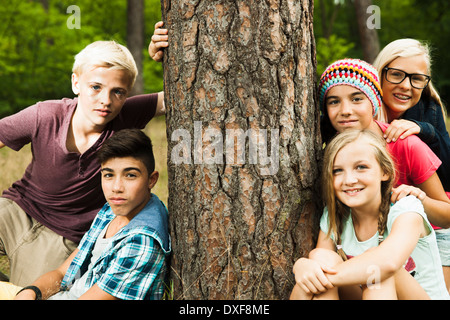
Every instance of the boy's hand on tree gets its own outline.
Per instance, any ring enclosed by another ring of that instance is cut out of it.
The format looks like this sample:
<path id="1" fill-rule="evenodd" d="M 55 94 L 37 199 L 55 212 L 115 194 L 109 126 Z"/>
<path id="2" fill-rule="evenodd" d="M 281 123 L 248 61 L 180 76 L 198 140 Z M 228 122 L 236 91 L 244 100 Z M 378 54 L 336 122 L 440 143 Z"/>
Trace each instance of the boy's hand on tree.
<path id="1" fill-rule="evenodd" d="M 163 49 L 168 46 L 168 31 L 167 29 L 163 29 L 162 27 L 164 23 L 160 21 L 155 24 L 155 30 L 148 48 L 149 54 L 152 59 L 158 62 L 162 61 L 164 53 L 163 54 Z"/>

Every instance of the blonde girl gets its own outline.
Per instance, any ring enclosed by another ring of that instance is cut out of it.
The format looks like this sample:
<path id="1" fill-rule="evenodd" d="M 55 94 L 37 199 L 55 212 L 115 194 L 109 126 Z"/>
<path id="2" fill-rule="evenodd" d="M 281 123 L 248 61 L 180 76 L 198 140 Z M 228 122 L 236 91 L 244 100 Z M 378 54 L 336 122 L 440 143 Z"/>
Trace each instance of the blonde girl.
<path id="1" fill-rule="evenodd" d="M 450 137 L 446 128 L 446 111 L 438 92 L 433 85 L 431 75 L 431 63 L 430 50 L 427 44 L 414 39 L 399 39 L 388 44 L 379 54 L 374 62 L 374 66 L 377 70 L 380 76 L 381 87 L 383 92 L 383 103 L 375 119 L 391 124 L 383 134 L 388 142 L 403 139 L 410 135 L 415 134 L 430 147 L 433 152 L 440 158 L 442 164 L 437 171 L 444 188 L 448 193 L 450 189 Z"/>
<path id="2" fill-rule="evenodd" d="M 437 91 L 432 83 L 431 74 L 431 65 L 430 48 L 426 43 L 413 39 L 399 39 L 388 44 L 378 55 L 374 64 L 380 75 L 381 87 L 383 91 L 383 102 L 376 118 L 391 124 L 383 134 L 388 142 L 403 139 L 412 134 L 416 134 L 420 139 L 426 143 L 442 162 L 436 172 L 449 198 L 450 196 L 450 137 L 445 124 L 446 115 L 445 108 Z M 450 291 L 450 229 L 436 228 L 436 235 L 439 246 L 448 290 Z"/>
<path id="3" fill-rule="evenodd" d="M 321 228 L 316 248 L 311 252 L 308 258 L 301 258 L 294 265 L 296 284 L 291 295 L 291 299 L 336 299 L 340 298 L 385 299 L 448 299 L 448 293 L 444 285 L 442 270 L 434 233 L 425 213 L 421 202 L 415 195 L 422 196 L 419 189 L 390 206 L 390 194 L 395 178 L 394 163 L 386 150 L 383 138 L 369 130 L 349 130 L 336 136 L 328 145 L 325 152 L 322 182 L 326 205 L 320 224 Z M 414 270 L 407 271 L 404 266 L 408 260 L 408 267 L 415 265 Z"/>

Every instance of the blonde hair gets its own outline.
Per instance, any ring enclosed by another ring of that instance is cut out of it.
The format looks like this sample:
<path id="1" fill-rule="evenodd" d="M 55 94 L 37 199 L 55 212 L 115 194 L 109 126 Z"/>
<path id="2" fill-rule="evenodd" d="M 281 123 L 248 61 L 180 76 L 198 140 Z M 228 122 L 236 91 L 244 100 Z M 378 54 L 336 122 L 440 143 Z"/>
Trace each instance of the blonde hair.
<path id="1" fill-rule="evenodd" d="M 123 70 L 127 72 L 130 78 L 130 88 L 132 88 L 135 82 L 138 72 L 135 61 L 130 51 L 125 46 L 121 45 L 114 41 L 96 41 L 87 46 L 75 56 L 75 62 L 71 71 L 79 76 L 89 68 L 103 67 L 107 68 Z"/>
<path id="2" fill-rule="evenodd" d="M 429 75 L 431 75 L 431 69 L 432 61 L 430 51 L 430 46 L 424 42 L 413 39 L 405 38 L 407 39 L 402 39 L 396 40 L 388 44 L 378 55 L 373 64 L 380 74 L 381 84 L 384 80 L 383 75 L 383 69 L 394 60 L 399 57 L 403 57 L 405 58 L 417 56 L 423 56 L 426 63 Z M 445 119 L 446 115 L 446 111 L 439 95 L 431 80 L 427 86 L 423 91 L 422 95 L 432 99 L 440 106 Z M 383 105 L 379 114 L 377 115 L 376 119 L 387 122 L 385 106 Z"/>
<path id="3" fill-rule="evenodd" d="M 360 143 L 366 143 L 372 146 L 375 157 L 383 173 L 388 175 L 387 181 L 381 181 L 381 195 L 380 214 L 378 222 L 378 228 L 379 236 L 383 236 L 385 231 L 390 204 L 391 191 L 395 182 L 396 174 L 394 162 L 386 148 L 386 143 L 384 139 L 375 133 L 367 129 L 362 130 L 347 130 L 335 136 L 327 146 L 325 150 L 322 175 L 322 186 L 329 217 L 329 228 L 327 236 L 333 235 L 335 242 L 339 246 L 341 242 L 341 234 L 343 230 L 343 223 L 350 213 L 350 208 L 337 199 L 335 194 L 333 169 L 336 156 L 343 148 L 354 141 L 361 140 Z"/>

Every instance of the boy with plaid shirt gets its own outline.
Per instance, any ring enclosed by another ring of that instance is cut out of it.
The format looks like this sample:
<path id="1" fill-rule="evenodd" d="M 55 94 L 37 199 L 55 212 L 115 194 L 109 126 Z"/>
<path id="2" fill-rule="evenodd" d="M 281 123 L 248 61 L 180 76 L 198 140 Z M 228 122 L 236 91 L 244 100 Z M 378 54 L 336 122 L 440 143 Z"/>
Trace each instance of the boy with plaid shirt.
<path id="1" fill-rule="evenodd" d="M 154 158 L 150 139 L 139 129 L 126 129 L 118 132 L 106 141 L 97 154 L 101 166 L 102 188 L 107 202 L 97 215 L 91 227 L 82 240 L 79 246 L 60 267 L 41 276 L 30 286 L 24 288 L 16 287 L 11 291 L 19 291 L 15 299 L 49 299 L 53 300 L 96 299 L 106 300 L 113 299 L 133 300 L 140 299 L 162 299 L 166 269 L 166 258 L 170 251 L 170 237 L 168 231 L 168 215 L 166 207 L 151 191 L 158 179 L 158 172 L 154 170 Z M 11 290 L 11 284 L 2 283 L 6 286 Z"/>

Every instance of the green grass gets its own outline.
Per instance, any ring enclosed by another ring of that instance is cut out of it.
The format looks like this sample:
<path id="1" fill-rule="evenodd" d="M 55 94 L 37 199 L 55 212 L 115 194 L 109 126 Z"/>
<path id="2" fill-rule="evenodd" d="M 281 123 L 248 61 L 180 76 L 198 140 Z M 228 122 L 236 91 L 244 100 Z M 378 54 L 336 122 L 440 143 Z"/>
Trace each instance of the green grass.
<path id="1" fill-rule="evenodd" d="M 167 205 L 168 197 L 168 184 L 167 161 L 167 147 L 166 130 L 165 117 L 159 117 L 150 121 L 144 131 L 151 138 L 153 145 L 153 149 L 155 157 L 156 166 L 155 170 L 159 172 L 159 179 L 157 183 L 152 191 L 154 193 Z"/>

